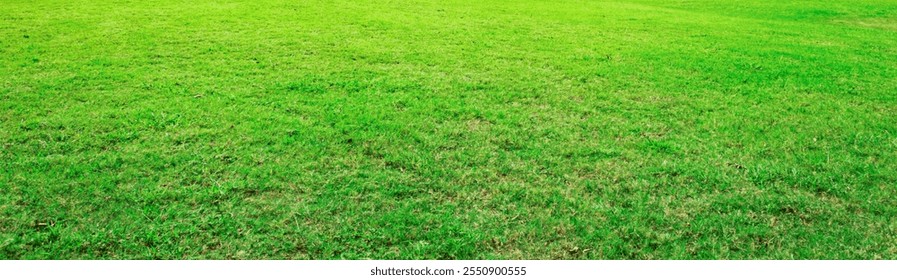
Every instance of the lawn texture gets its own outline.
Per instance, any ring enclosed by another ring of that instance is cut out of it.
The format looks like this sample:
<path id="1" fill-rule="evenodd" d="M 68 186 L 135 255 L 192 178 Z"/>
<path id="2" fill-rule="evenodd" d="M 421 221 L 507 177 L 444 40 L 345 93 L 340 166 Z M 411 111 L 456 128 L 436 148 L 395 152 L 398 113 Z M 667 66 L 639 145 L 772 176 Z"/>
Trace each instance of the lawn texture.
<path id="1" fill-rule="evenodd" d="M 0 0 L 0 259 L 788 259 L 897 259 L 897 2 L 881 0 L 617 1 L 411 1 L 407 0 L 303 1 L 252 0 L 240 1 L 43 1 Z"/>

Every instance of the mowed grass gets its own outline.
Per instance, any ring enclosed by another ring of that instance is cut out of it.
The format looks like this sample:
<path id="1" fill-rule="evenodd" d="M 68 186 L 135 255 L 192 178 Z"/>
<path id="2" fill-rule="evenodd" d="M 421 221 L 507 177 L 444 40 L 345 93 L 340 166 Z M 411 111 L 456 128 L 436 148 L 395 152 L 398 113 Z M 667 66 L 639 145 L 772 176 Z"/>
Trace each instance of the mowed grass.
<path id="1" fill-rule="evenodd" d="M 896 259 L 897 252 L 897 2 L 881 0 L 621 1 L 256 1 L 0 1 L 0 258 L 5 259 L 642 259 Z"/>

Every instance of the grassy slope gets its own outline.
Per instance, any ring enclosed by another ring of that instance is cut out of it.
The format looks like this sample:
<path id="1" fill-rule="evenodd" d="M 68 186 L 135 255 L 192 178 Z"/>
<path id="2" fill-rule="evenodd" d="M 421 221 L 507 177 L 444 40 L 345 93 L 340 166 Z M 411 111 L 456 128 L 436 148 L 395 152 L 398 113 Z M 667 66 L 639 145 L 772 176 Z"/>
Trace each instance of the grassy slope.
<path id="1" fill-rule="evenodd" d="M 0 258 L 669 258 L 897 258 L 897 3 L 886 1 L 645 1 L 203 1 L 82 1 L 0 1 Z"/>

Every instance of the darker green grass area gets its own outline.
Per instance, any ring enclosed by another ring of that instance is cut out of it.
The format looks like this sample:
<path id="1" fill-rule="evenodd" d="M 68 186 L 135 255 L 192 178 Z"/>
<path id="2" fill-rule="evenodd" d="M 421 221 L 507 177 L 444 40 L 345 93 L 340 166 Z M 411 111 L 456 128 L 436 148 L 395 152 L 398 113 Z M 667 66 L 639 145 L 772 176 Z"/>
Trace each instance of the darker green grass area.
<path id="1" fill-rule="evenodd" d="M 887 1 L 652 1 L 174 1 L 0 1 L 0 259 L 768 259 L 897 259 L 897 4 Z"/>

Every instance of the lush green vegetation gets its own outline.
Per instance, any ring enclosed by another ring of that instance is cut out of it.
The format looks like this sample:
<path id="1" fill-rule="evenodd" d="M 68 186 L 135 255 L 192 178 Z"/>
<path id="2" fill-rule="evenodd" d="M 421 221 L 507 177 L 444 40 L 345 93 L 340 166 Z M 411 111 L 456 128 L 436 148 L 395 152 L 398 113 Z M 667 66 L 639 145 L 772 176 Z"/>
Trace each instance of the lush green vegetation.
<path id="1" fill-rule="evenodd" d="M 349 258 L 408 258 L 711 259 L 897 258 L 897 2 L 880 0 L 622 1 L 34 1 L 0 0 L 0 259 L 137 258 Z"/>

